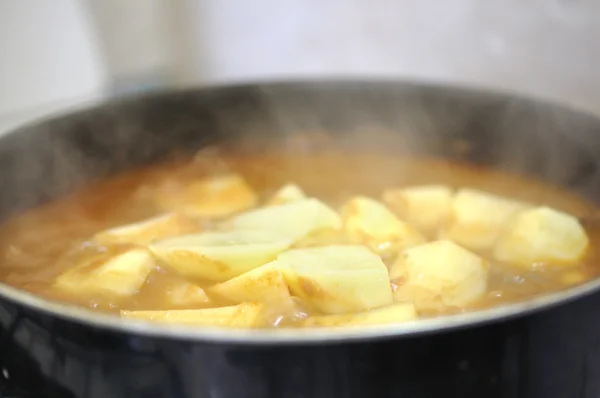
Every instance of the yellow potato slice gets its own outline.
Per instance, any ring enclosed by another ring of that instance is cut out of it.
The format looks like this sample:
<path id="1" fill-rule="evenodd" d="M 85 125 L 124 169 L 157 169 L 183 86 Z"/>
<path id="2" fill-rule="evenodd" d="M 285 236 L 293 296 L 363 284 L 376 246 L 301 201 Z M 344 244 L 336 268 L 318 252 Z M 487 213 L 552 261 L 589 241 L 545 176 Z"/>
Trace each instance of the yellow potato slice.
<path id="1" fill-rule="evenodd" d="M 192 182 L 182 190 L 173 192 L 169 191 L 163 192 L 158 196 L 157 200 L 160 206 L 171 211 L 180 212 L 198 217 L 211 218 L 220 218 L 253 207 L 257 202 L 257 195 L 241 176 L 234 174 L 228 174 L 220 176 L 215 176 Z"/>
<path id="2" fill-rule="evenodd" d="M 449 240 L 440 240 L 405 250 L 399 256 L 390 269 L 390 278 L 394 281 L 402 279 L 394 293 L 395 299 L 414 302 L 418 309 L 425 308 L 440 302 L 448 306 L 456 306 L 460 307 L 471 303 L 485 293 L 487 286 L 488 272 L 489 266 L 483 259 Z"/>
<path id="3" fill-rule="evenodd" d="M 274 303 L 283 301 L 289 299 L 290 295 L 286 282 L 281 271 L 275 267 L 275 263 L 270 263 L 254 269 L 227 281 L 213 286 L 209 291 L 234 302 L 257 302 Z"/>
<path id="4" fill-rule="evenodd" d="M 318 316 L 312 316 L 307 318 L 302 324 L 307 327 L 353 327 L 388 324 L 397 323 L 410 321 L 418 319 L 417 312 L 413 303 L 397 303 L 367 311 L 358 313 Z"/>
<path id="5" fill-rule="evenodd" d="M 62 274 L 55 280 L 54 285 L 58 289 L 72 293 L 83 295 L 89 295 L 105 293 L 116 296 L 130 296 L 137 293 L 145 281 L 148 275 L 156 266 L 152 255 L 145 249 L 132 249 L 99 263 L 95 257 L 87 260 L 81 265 L 69 270 Z"/>
<path id="6" fill-rule="evenodd" d="M 271 197 L 267 203 L 270 206 L 274 205 L 278 205 L 295 202 L 301 200 L 306 199 L 307 197 L 303 190 L 298 186 L 294 184 L 288 183 L 282 187 Z"/>
<path id="7" fill-rule="evenodd" d="M 524 209 L 529 208 L 527 204 L 473 189 L 461 189 L 455 195 L 452 202 L 451 220 L 448 228 L 442 232 L 441 237 L 455 242 L 472 250 L 484 250 L 492 248 L 499 234 L 512 217 Z"/>
<path id="8" fill-rule="evenodd" d="M 425 185 L 423 186 L 415 186 L 403 188 L 386 190 L 383 194 L 383 200 L 386 205 L 402 219 L 418 229 L 426 233 L 431 233 L 441 226 L 446 223 L 450 215 L 452 200 L 452 188 L 442 185 Z"/>
<path id="9" fill-rule="evenodd" d="M 266 207 L 254 210 L 238 215 L 234 217 L 226 223 L 227 227 L 234 229 L 266 230 L 294 240 L 298 240 L 314 232 L 325 229 L 340 229 L 342 224 L 341 220 L 338 214 L 322 202 L 314 198 L 310 198 L 286 204 Z"/>
<path id="10" fill-rule="evenodd" d="M 161 323 L 172 324 L 178 324 L 190 326 L 212 326 L 238 328 L 250 328 L 256 325 L 263 306 L 257 303 L 243 303 L 238 305 L 218 308 L 197 309 L 144 311 L 134 311 L 120 310 L 121 318 L 126 319 L 142 320 Z"/>
<path id="11" fill-rule="evenodd" d="M 199 231 L 200 226 L 197 222 L 183 215 L 174 213 L 169 213 L 163 215 L 142 221 L 137 223 L 129 224 L 109 229 L 98 233 L 94 236 L 93 240 L 102 245 L 129 243 L 133 244 L 144 245 L 149 244 L 155 240 Z"/>
<path id="12" fill-rule="evenodd" d="M 365 247 L 348 245 L 349 246 L 332 246 L 291 250 L 279 255 L 275 265 L 282 271 L 291 292 L 309 305 L 326 314 L 334 314 L 358 312 L 378 307 L 392 303 L 393 299 L 387 269 L 380 257 Z"/>
<path id="13" fill-rule="evenodd" d="M 265 264 L 275 259 L 278 254 L 291 246 L 292 240 L 277 235 L 266 231 L 256 231 L 244 230 L 242 231 L 213 232 L 177 237 L 156 242 L 148 247 L 155 257 L 182 275 L 216 281 L 225 281 Z"/>
<path id="14" fill-rule="evenodd" d="M 499 260 L 531 268 L 536 263 L 546 263 L 550 265 L 567 265 L 577 263 L 584 254 L 588 246 L 589 240 L 584 229 L 576 218 L 568 214 L 546 207 L 539 207 L 519 213 L 509 224 L 500 237 L 494 250 L 494 257 Z"/>
<path id="15" fill-rule="evenodd" d="M 396 253 L 399 251 L 425 242 L 425 239 L 413 228 L 399 219 L 388 209 L 384 205 L 377 201 L 366 197 L 356 197 L 347 202 L 342 208 L 341 213 L 343 219 L 346 232 L 353 243 L 358 243 L 365 244 L 378 253 L 383 255 Z"/>

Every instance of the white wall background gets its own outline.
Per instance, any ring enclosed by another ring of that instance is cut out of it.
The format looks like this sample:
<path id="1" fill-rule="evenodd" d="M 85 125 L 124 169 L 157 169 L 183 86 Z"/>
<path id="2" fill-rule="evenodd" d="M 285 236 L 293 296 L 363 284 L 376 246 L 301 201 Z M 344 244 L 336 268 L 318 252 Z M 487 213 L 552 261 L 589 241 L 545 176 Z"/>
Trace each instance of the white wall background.
<path id="1" fill-rule="evenodd" d="M 55 109 L 112 92 L 173 83 L 186 84 L 321 75 L 371 76 L 441 81 L 502 88 L 555 99 L 600 113 L 600 0 L 509 0 L 497 1 L 465 0 L 382 0 L 367 2 L 363 0 L 127 0 L 7 0 L 0 3 L 0 123 L 11 115 L 22 115 L 17 120 L 33 116 L 31 109 Z"/>
<path id="2" fill-rule="evenodd" d="M 107 73 L 92 30 L 86 9 L 76 0 L 8 0 L 0 2 L 0 128 L 18 123 L 29 118 L 77 103 L 93 101 L 102 95 L 106 83 Z"/>
<path id="3" fill-rule="evenodd" d="M 250 2 L 243 0 L 181 0 L 180 26 L 187 28 L 187 63 L 181 72 L 186 80 L 232 80 L 305 75 L 334 74 L 402 77 L 490 86 L 558 99 L 600 111 L 600 0 L 514 0 L 492 1 L 470 0 L 381 0 L 367 2 L 363 0 L 306 0 L 302 1 L 254 0 Z"/>
<path id="4" fill-rule="evenodd" d="M 96 33 L 107 70 L 111 73 L 112 80 L 111 84 L 116 90 L 129 88 L 120 86 L 158 84 L 166 79 L 170 79 L 173 72 L 177 68 L 178 62 L 175 49 L 180 38 L 174 34 L 175 23 L 174 14 L 179 8 L 179 0 L 84 0 L 93 18 L 93 28 Z"/>

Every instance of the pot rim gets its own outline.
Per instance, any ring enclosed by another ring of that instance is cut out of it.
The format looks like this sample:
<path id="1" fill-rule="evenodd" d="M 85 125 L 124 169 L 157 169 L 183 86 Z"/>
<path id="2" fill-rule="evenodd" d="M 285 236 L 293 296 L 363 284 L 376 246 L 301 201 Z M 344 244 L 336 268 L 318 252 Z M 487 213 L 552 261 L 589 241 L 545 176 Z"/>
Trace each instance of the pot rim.
<path id="1" fill-rule="evenodd" d="M 194 327 L 179 325 L 168 325 L 121 318 L 113 314 L 99 313 L 84 307 L 48 300 L 29 292 L 5 284 L 0 282 L 0 298 L 46 315 L 97 329 L 104 329 L 108 331 L 127 333 L 133 337 L 170 338 L 180 340 L 190 340 L 196 342 L 253 345 L 276 345 L 360 342 L 393 338 L 400 338 L 452 331 L 469 327 L 475 327 L 510 320 L 554 307 L 600 291 L 600 277 L 586 283 L 565 290 L 539 296 L 527 301 L 464 313 L 400 323 L 346 328 L 338 327 L 304 328 L 239 329 L 212 327 Z"/>
<path id="2" fill-rule="evenodd" d="M 407 337 L 445 332 L 500 322 L 527 315 L 578 299 L 600 290 L 600 277 L 583 284 L 552 293 L 544 294 L 529 300 L 471 312 L 393 324 L 346 328 L 329 327 L 304 329 L 281 328 L 265 329 L 235 329 L 212 327 L 194 327 L 178 325 L 168 325 L 121 318 L 112 314 L 100 313 L 75 305 L 50 301 L 34 294 L 0 282 L 0 300 L 5 300 L 48 316 L 94 328 L 153 338 L 167 338 L 209 343 L 253 345 L 276 345 L 363 342 L 383 339 Z M 435 82 L 408 81 L 385 78 L 365 79 L 325 78 L 272 80 L 208 85 L 209 86 L 177 88 L 156 92 L 137 94 L 92 104 L 63 112 L 58 112 L 47 118 L 22 125 L 5 133 L 0 142 L 22 129 L 34 127 L 52 120 L 60 119 L 106 106 L 164 95 L 237 87 L 247 87 L 252 88 L 322 84 L 328 85 L 347 84 L 374 86 L 384 86 L 391 83 L 408 88 L 450 91 L 463 94 L 504 97 L 557 106 L 585 117 L 594 117 L 590 113 L 573 107 L 567 103 L 558 103 L 515 92 L 498 90 L 491 87 L 473 87 Z"/>

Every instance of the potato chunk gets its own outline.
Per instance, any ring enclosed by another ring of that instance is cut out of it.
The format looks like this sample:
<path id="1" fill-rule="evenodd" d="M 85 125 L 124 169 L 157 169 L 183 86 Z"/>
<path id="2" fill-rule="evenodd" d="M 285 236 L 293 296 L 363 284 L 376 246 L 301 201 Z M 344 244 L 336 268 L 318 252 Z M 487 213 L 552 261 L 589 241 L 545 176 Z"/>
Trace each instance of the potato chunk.
<path id="1" fill-rule="evenodd" d="M 387 306 L 378 308 L 368 311 L 358 313 L 318 316 L 313 316 L 309 317 L 304 321 L 303 325 L 309 327 L 354 327 L 374 325 L 390 324 L 394 323 L 405 322 L 418 319 L 418 316 L 415 307 L 412 303 L 396 303 Z"/>
<path id="2" fill-rule="evenodd" d="M 143 311 L 133 311 L 121 310 L 121 318 L 128 319 L 142 320 L 170 324 L 178 324 L 192 326 L 212 326 L 238 328 L 247 328 L 255 326 L 260 313 L 263 307 L 261 304 L 253 303 L 244 303 L 234 306 L 216 308 L 198 309 Z"/>
<path id="3" fill-rule="evenodd" d="M 146 245 L 155 240 L 199 231 L 200 227 L 197 222 L 185 216 L 174 213 L 170 213 L 135 223 L 121 226 L 102 231 L 96 234 L 93 239 L 97 243 L 106 245 L 111 244 L 132 243 L 130 244 Z"/>
<path id="4" fill-rule="evenodd" d="M 440 240 L 405 250 L 391 267 L 390 272 L 390 279 L 395 280 L 401 279 L 394 296 L 397 300 L 408 301 L 413 301 L 418 308 L 428 308 L 439 304 L 460 307 L 468 304 L 485 293 L 487 286 L 488 266 L 483 259 L 450 241 Z"/>
<path id="5" fill-rule="evenodd" d="M 285 279 L 292 293 L 311 306 L 326 314 L 334 314 L 358 312 L 389 304 L 393 301 L 390 283 L 386 266 L 378 256 L 364 246 L 332 246 L 291 250 L 278 256 L 276 264 L 282 271 Z"/>
<path id="6" fill-rule="evenodd" d="M 193 182 L 181 190 L 167 190 L 161 193 L 157 199 L 160 206 L 171 211 L 175 211 L 199 217 L 212 218 L 220 218 L 253 207 L 257 202 L 257 195 L 241 176 L 234 174 L 228 174 L 220 176 L 215 176 Z"/>
<path id="7" fill-rule="evenodd" d="M 470 189 L 462 189 L 457 192 L 452 202 L 451 220 L 447 229 L 442 233 L 442 237 L 451 240 L 472 250 L 483 250 L 492 248 L 500 232 L 513 216 L 528 207 L 526 204 L 476 190 Z"/>
<path id="8" fill-rule="evenodd" d="M 395 253 L 406 248 L 420 244 L 425 242 L 425 239 L 415 230 L 410 226 L 399 219 L 381 203 L 372 199 L 364 197 L 356 197 L 349 201 L 342 207 L 341 214 L 344 221 L 345 229 L 350 239 L 354 243 L 359 243 L 368 245 L 371 249 L 383 255 Z"/>
<path id="9" fill-rule="evenodd" d="M 288 183 L 276 191 L 266 204 L 271 205 L 278 205 L 295 202 L 301 200 L 306 199 L 307 197 L 303 190 L 298 186 L 294 184 Z"/>
<path id="10" fill-rule="evenodd" d="M 248 302 L 252 301 L 256 302 L 275 303 L 289 300 L 290 296 L 289 290 L 281 271 L 274 266 L 274 263 L 270 263 L 254 269 L 227 281 L 214 286 L 209 291 L 235 302 Z"/>
<path id="11" fill-rule="evenodd" d="M 267 230 L 294 240 L 300 239 L 311 233 L 324 229 L 340 229 L 342 224 L 339 215 L 325 204 L 316 199 L 310 198 L 286 204 L 261 208 L 238 215 L 231 219 L 226 225 L 231 228 L 236 229 Z"/>
<path id="12" fill-rule="evenodd" d="M 401 218 L 424 233 L 431 233 L 447 222 L 450 214 L 452 199 L 452 188 L 442 185 L 427 185 L 423 186 L 416 186 L 397 189 L 390 189 L 383 192 L 383 200 L 386 205 Z"/>
<path id="13" fill-rule="evenodd" d="M 554 265 L 566 265 L 576 263 L 584 254 L 588 245 L 588 238 L 584 229 L 576 218 L 569 215 L 547 207 L 539 207 L 519 213 L 509 224 L 500 237 L 494 251 L 494 257 L 499 260 L 508 262 L 527 267 L 531 266 L 535 263 L 546 263 Z"/>
<path id="14" fill-rule="evenodd" d="M 156 242 L 148 247 L 154 256 L 179 273 L 186 276 L 207 279 L 217 281 L 225 281 L 274 260 L 278 254 L 288 248 L 292 243 L 291 239 L 284 238 L 266 231 L 245 231 L 213 232 L 177 237 Z"/>
<path id="15" fill-rule="evenodd" d="M 132 249 L 108 259 L 98 264 L 97 258 L 92 258 L 75 268 L 66 271 L 55 280 L 54 286 L 59 289 L 80 295 L 107 294 L 118 296 L 130 296 L 137 293 L 149 274 L 155 267 L 154 259 L 148 251 L 141 249 Z"/>

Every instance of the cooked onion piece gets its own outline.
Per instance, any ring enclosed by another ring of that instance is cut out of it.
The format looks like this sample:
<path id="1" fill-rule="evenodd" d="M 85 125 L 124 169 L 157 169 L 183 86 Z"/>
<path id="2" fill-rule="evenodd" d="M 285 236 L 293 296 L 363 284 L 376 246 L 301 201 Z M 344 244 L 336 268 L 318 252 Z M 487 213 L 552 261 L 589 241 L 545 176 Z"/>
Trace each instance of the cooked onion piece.
<path id="1" fill-rule="evenodd" d="M 178 283 L 172 283 L 165 286 L 164 290 L 166 307 L 184 307 L 196 305 L 207 305 L 210 301 L 210 299 L 202 288 L 198 285 L 187 282 L 182 282 Z"/>
<path id="2" fill-rule="evenodd" d="M 568 285 L 572 285 L 581 283 L 587 280 L 588 276 L 585 272 L 581 271 L 575 270 L 576 271 L 566 272 L 561 275 L 559 279 L 563 284 Z"/>
<path id="3" fill-rule="evenodd" d="M 92 238 L 96 242 L 103 245 L 128 243 L 142 245 L 146 245 L 155 240 L 186 234 L 199 231 L 200 226 L 196 221 L 184 215 L 173 213 L 169 213 L 136 223 L 120 226 L 99 232 Z"/>
<path id="4" fill-rule="evenodd" d="M 289 290 L 281 271 L 275 267 L 275 263 L 270 263 L 254 269 L 227 281 L 214 286 L 209 291 L 234 302 L 256 302 L 275 303 L 289 300 L 290 296 Z"/>
<path id="5" fill-rule="evenodd" d="M 352 242 L 357 243 L 365 244 L 378 253 L 383 254 L 392 254 L 409 247 L 424 243 L 425 239 L 415 230 L 410 226 L 396 217 L 391 211 L 378 201 L 364 197 L 356 197 L 347 202 L 342 208 L 341 213 L 344 222 L 344 226 L 347 233 Z"/>
<path id="6" fill-rule="evenodd" d="M 380 258 L 364 246 L 332 246 L 291 250 L 278 256 L 276 266 L 280 268 L 289 287 L 291 292 L 309 305 L 326 314 L 334 314 L 358 312 L 390 304 L 393 300 L 387 269 Z"/>
<path id="7" fill-rule="evenodd" d="M 307 197 L 303 190 L 295 184 L 289 183 L 282 187 L 277 191 L 272 196 L 267 203 L 267 205 L 278 205 L 295 202 L 301 200 L 306 199 Z"/>
<path id="8" fill-rule="evenodd" d="M 398 287 L 394 293 L 394 299 L 404 301 L 413 301 L 417 307 L 427 309 L 441 305 L 462 307 L 472 302 L 484 294 L 487 288 L 488 266 L 486 262 L 478 256 L 450 241 L 440 240 L 405 250 L 400 254 L 390 270 L 390 278 L 394 281 L 398 281 Z"/>
<path id="9" fill-rule="evenodd" d="M 315 247 L 333 245 L 347 245 L 352 243 L 349 239 L 344 230 L 323 229 L 310 234 L 299 240 L 294 243 L 294 247 L 296 248 Z"/>
<path id="10" fill-rule="evenodd" d="M 152 255 L 145 249 L 138 248 L 126 251 L 98 264 L 97 258 L 93 257 L 80 265 L 63 273 L 54 281 L 54 286 L 61 290 L 80 295 L 107 294 L 118 296 L 130 296 L 136 294 L 145 281 L 148 275 L 156 266 Z"/>
<path id="11" fill-rule="evenodd" d="M 218 308 L 153 311 L 133 311 L 121 310 L 121 317 L 123 318 L 171 324 L 177 324 L 193 326 L 212 326 L 238 328 L 247 328 L 254 327 L 257 323 L 258 318 L 263 306 L 257 303 L 243 303 L 238 305 Z"/>
<path id="12" fill-rule="evenodd" d="M 232 229 L 239 229 L 262 230 L 270 231 L 284 237 L 296 240 L 300 239 L 314 232 L 325 229 L 340 229 L 342 224 L 341 220 L 338 214 L 322 202 L 314 198 L 310 198 L 286 204 L 261 208 L 238 215 L 234 217 L 226 223 L 226 226 Z"/>
<path id="13" fill-rule="evenodd" d="M 503 228 L 518 212 L 528 208 L 527 204 L 473 189 L 462 189 L 457 192 L 452 201 L 451 220 L 448 228 L 443 231 L 442 237 L 453 241 L 472 250 L 483 250 L 492 248 L 499 234 Z"/>
<path id="14" fill-rule="evenodd" d="M 227 174 L 220 176 L 215 176 L 192 182 L 181 190 L 172 191 L 166 190 L 157 197 L 157 201 L 162 208 L 204 218 L 221 218 L 250 208 L 257 203 L 257 195 L 241 176 L 234 174 Z"/>
<path id="15" fill-rule="evenodd" d="M 500 237 L 494 251 L 494 257 L 499 260 L 512 263 L 529 268 L 536 263 L 542 263 L 556 265 L 567 265 L 576 263 L 585 253 L 589 241 L 585 231 L 579 222 L 575 217 L 547 207 L 539 207 L 519 213 L 509 224 Z"/>
<path id="16" fill-rule="evenodd" d="M 278 254 L 286 249 L 292 244 L 292 240 L 266 231 L 245 231 L 212 232 L 176 237 L 156 242 L 148 247 L 155 257 L 182 275 L 216 281 L 225 281 L 274 260 Z"/>
<path id="17" fill-rule="evenodd" d="M 287 299 L 275 302 L 264 303 L 264 310 L 261 312 L 259 326 L 273 327 L 274 326 L 301 326 L 304 319 L 306 319 L 309 312 L 305 304 L 297 297 L 290 296 Z"/>
<path id="18" fill-rule="evenodd" d="M 425 233 L 431 233 L 437 230 L 441 226 L 446 223 L 449 217 L 452 203 L 452 189 L 444 185 L 425 185 L 421 186 L 413 186 L 404 188 L 390 189 L 384 191 L 382 197 L 385 204 L 402 219 L 419 230 Z"/>
<path id="19" fill-rule="evenodd" d="M 412 303 L 397 303 L 367 311 L 358 313 L 317 316 L 308 317 L 303 323 L 304 326 L 313 327 L 352 327 L 374 325 L 390 324 L 410 321 L 418 319 L 417 311 Z"/>

